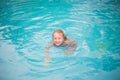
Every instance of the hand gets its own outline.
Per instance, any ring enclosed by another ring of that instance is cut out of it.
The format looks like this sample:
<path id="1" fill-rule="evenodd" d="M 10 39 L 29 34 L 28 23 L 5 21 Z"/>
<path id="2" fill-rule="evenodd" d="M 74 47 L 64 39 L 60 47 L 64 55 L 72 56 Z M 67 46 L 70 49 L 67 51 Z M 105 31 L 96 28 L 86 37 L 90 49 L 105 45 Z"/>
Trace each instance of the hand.
<path id="1" fill-rule="evenodd" d="M 46 62 L 50 62 L 51 60 L 49 56 L 48 56 L 43 60 Z"/>

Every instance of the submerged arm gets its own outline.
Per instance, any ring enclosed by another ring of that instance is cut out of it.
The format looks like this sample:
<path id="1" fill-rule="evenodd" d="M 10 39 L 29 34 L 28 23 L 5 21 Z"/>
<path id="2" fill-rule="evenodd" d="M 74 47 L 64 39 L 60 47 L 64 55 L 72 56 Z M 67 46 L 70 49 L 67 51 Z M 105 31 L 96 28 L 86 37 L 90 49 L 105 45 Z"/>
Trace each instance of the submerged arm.
<path id="1" fill-rule="evenodd" d="M 75 40 L 68 39 L 70 40 L 66 41 L 67 46 L 66 46 L 65 50 L 64 50 L 66 55 L 72 55 L 76 49 L 77 48 L 77 44 Z"/>
<path id="2" fill-rule="evenodd" d="M 45 49 L 45 54 L 46 56 L 45 61 L 47 61 L 47 63 L 50 59 L 49 53 L 49 49 L 53 46 L 53 43 L 49 44 Z"/>

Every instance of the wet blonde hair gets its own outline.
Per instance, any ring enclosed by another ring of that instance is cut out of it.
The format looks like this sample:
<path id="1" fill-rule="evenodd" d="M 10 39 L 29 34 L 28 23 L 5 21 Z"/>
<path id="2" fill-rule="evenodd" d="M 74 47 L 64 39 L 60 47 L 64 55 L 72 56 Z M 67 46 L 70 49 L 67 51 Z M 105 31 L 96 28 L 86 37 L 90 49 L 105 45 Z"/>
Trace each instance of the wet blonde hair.
<path id="1" fill-rule="evenodd" d="M 63 35 L 64 41 L 68 39 L 67 38 L 62 30 L 58 29 L 54 31 L 52 35 L 52 39 L 54 37 L 54 33 L 61 33 Z"/>

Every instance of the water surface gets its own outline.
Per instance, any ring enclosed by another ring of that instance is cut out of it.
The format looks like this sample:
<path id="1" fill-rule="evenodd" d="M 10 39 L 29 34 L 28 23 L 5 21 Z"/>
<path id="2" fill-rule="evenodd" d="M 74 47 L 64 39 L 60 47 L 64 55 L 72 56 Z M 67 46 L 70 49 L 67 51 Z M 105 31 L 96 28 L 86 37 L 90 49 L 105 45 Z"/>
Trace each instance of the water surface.
<path id="1" fill-rule="evenodd" d="M 120 80 L 119 74 L 120 72 L 120 16 L 120 7 L 119 0 L 91 0 L 93 1 L 87 0 L 43 0 L 2 0 L 0 3 L 0 80 Z M 44 48 L 51 42 L 52 38 L 52 32 L 56 29 L 62 29 L 68 37 L 73 39 L 77 41 L 78 47 L 73 56 L 65 56 L 62 50 L 55 48 L 50 48 L 50 54 L 52 61 L 48 63 L 44 62 L 45 55 Z"/>

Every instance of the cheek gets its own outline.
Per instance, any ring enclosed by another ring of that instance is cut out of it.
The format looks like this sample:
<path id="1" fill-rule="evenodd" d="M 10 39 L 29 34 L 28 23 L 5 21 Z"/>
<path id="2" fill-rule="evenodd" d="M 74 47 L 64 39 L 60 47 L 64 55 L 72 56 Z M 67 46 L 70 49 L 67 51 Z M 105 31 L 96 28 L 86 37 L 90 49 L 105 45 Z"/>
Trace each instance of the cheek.
<path id="1" fill-rule="evenodd" d="M 61 38 L 60 42 L 64 42 L 63 38 L 62 40 Z"/>

